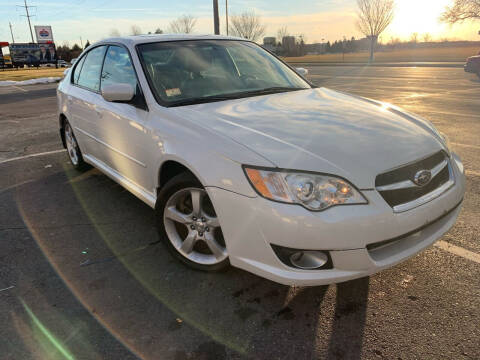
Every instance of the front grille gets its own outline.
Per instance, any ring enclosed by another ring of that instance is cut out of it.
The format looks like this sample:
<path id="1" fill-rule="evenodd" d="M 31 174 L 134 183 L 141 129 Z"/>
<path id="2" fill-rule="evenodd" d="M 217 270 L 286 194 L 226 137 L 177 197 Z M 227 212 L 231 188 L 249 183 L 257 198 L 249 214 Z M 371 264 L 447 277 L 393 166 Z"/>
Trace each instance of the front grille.
<path id="1" fill-rule="evenodd" d="M 448 187 L 453 181 L 450 166 L 447 155 L 442 150 L 424 159 L 415 162 L 381 174 L 376 177 L 375 186 L 385 201 L 395 210 L 398 206 L 410 203 L 434 193 L 443 187 Z M 422 170 L 430 170 L 432 173 L 432 178 L 429 183 L 423 186 L 416 185 L 415 180 L 415 175 Z M 410 208 L 402 206 L 405 211 Z"/>
<path id="2" fill-rule="evenodd" d="M 417 172 L 421 170 L 427 169 L 431 169 L 435 166 L 442 162 L 446 157 L 445 153 L 441 151 L 422 160 L 418 161 L 412 163 L 395 169 L 382 174 L 378 175 L 375 182 L 375 186 L 377 187 L 395 183 L 406 180 L 412 180 Z"/>

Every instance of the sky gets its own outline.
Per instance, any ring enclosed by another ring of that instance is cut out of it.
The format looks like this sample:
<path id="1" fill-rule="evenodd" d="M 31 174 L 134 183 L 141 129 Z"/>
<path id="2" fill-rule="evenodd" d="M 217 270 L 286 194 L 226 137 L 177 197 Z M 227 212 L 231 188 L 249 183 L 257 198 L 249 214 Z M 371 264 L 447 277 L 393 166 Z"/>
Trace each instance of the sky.
<path id="1" fill-rule="evenodd" d="M 89 41 L 93 42 L 109 36 L 113 29 L 117 29 L 122 35 L 128 35 L 132 25 L 138 25 L 144 33 L 160 28 L 167 31 L 169 22 L 184 14 L 189 14 L 198 18 L 195 33 L 213 33 L 212 0 L 66 0 L 27 0 L 32 16 L 32 25 L 52 25 L 56 45 L 66 42 L 70 44 Z M 267 27 L 266 36 L 275 36 L 279 27 L 286 26 L 292 35 L 304 35 L 308 42 L 333 41 L 345 37 L 362 37 L 355 26 L 356 16 L 356 0 L 229 0 L 229 13 L 233 14 L 252 10 L 262 17 L 262 21 Z M 480 40 L 480 22 L 451 26 L 439 23 L 438 18 L 445 7 L 454 0 L 396 0 L 396 15 L 394 21 L 381 37 L 381 41 L 387 42 L 394 38 L 409 39 L 413 33 L 418 33 L 420 40 L 427 33 L 435 40 L 447 39 Z M 9 22 L 12 23 L 15 41 L 20 42 L 30 42 L 30 35 L 26 18 L 21 16 L 26 10 L 15 5 L 22 5 L 22 0 L 0 0 L 0 41 L 11 41 Z M 219 0 L 222 31 L 225 23 L 225 0 Z"/>

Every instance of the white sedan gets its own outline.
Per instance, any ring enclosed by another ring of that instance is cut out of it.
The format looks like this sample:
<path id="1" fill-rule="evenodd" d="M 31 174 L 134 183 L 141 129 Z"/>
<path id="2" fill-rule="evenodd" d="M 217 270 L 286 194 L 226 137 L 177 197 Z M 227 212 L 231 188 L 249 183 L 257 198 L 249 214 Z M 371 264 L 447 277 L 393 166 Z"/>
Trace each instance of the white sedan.
<path id="1" fill-rule="evenodd" d="M 464 168 L 459 158 L 449 150 L 447 139 L 427 121 L 391 105 L 312 85 L 296 71 L 254 43 L 235 38 L 214 36 L 156 35 L 108 39 L 90 46 L 79 58 L 58 87 L 59 131 L 73 166 L 81 171 L 88 163 L 99 169 L 154 209 L 160 237 L 174 256 L 195 269 L 214 271 L 232 265 L 280 283 L 292 285 L 318 285 L 339 282 L 369 275 L 405 260 L 432 244 L 452 227 L 460 211 L 465 189 Z"/>

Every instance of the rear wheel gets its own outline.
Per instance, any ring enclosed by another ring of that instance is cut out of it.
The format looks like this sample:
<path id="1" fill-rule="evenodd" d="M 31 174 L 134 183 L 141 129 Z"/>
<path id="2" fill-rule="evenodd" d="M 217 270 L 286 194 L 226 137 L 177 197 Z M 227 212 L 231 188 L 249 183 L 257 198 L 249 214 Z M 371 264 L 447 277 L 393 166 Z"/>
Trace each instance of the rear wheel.
<path id="1" fill-rule="evenodd" d="M 229 266 L 228 254 L 219 222 L 211 201 L 206 191 L 197 180 L 184 173 L 173 178 L 166 184 L 160 193 L 156 208 L 157 224 L 161 238 L 174 256 L 188 266 L 198 270 L 209 271 L 217 271 L 225 269 Z"/>
<path id="2" fill-rule="evenodd" d="M 81 171 L 88 167 L 84 161 L 72 128 L 69 122 L 66 121 L 63 129 L 64 133 L 64 137 L 68 156 L 74 168 Z"/>

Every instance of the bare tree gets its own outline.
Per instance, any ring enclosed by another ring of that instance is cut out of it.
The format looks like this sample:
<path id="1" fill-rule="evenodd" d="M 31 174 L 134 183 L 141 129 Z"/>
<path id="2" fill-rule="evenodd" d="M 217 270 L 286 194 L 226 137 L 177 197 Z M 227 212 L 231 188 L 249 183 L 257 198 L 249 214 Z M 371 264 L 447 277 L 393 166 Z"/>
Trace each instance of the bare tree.
<path id="1" fill-rule="evenodd" d="M 188 34 L 193 32 L 197 21 L 197 19 L 191 15 L 184 15 L 171 22 L 170 23 L 169 28 L 169 32 L 174 33 L 183 33 Z"/>
<path id="2" fill-rule="evenodd" d="M 284 26 L 279 29 L 278 28 L 277 35 L 277 41 L 281 43 L 284 37 L 289 36 L 289 32 L 287 27 L 285 26 Z"/>
<path id="3" fill-rule="evenodd" d="M 414 44 L 418 43 L 418 39 L 419 35 L 417 32 L 415 32 L 411 34 L 410 38 L 410 42 Z"/>
<path id="4" fill-rule="evenodd" d="M 370 41 L 370 61 L 373 61 L 375 48 L 379 35 L 389 26 L 393 19 L 394 15 L 394 9 L 395 5 L 394 0 L 357 0 L 358 9 L 357 16 L 358 14 L 357 26 L 358 30 L 366 36 Z"/>
<path id="5" fill-rule="evenodd" d="M 157 28 L 154 33 L 157 34 L 163 34 L 164 33 L 162 29 L 161 28 Z"/>
<path id="6" fill-rule="evenodd" d="M 253 41 L 257 41 L 265 34 L 266 26 L 262 24 L 260 16 L 256 15 L 254 11 L 249 12 L 245 12 L 241 14 L 237 15 L 233 15 L 231 18 L 231 33 L 236 36 L 241 37 Z"/>
<path id="7" fill-rule="evenodd" d="M 112 29 L 111 29 L 110 33 L 109 33 L 111 37 L 119 37 L 121 36 L 119 30 L 114 28 Z"/>
<path id="8" fill-rule="evenodd" d="M 455 0 L 453 6 L 447 7 L 444 13 L 442 14 L 441 19 L 444 22 L 452 24 L 464 21 L 470 19 L 480 19 L 480 0 Z"/>
<path id="9" fill-rule="evenodd" d="M 137 25 L 133 24 L 135 25 L 132 25 L 130 31 L 131 35 L 141 35 L 142 33 L 142 32 L 141 28 Z"/>
<path id="10" fill-rule="evenodd" d="M 432 40 L 432 35 L 431 37 L 430 33 L 425 33 L 423 36 L 423 41 L 427 43 L 427 42 L 431 42 Z"/>

